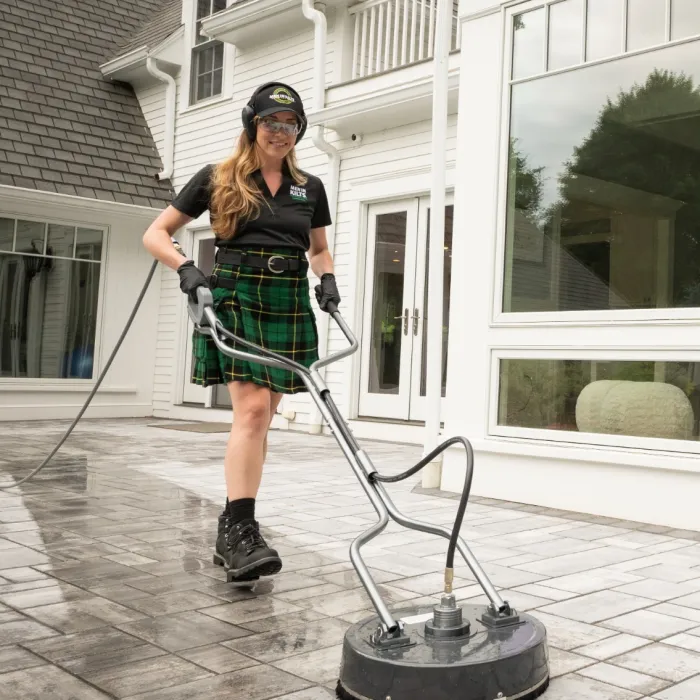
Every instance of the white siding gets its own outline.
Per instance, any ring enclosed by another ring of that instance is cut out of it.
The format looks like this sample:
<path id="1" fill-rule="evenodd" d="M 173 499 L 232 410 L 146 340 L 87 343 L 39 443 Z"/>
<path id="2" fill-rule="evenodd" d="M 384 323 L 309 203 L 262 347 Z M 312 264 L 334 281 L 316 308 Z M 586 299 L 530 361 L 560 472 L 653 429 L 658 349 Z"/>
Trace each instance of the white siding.
<path id="1" fill-rule="evenodd" d="M 135 91 L 148 126 L 155 142 L 157 148 L 162 158 L 164 150 L 165 126 L 165 101 L 166 87 L 164 83 L 159 82 L 155 84 L 145 87 L 136 88 Z"/>

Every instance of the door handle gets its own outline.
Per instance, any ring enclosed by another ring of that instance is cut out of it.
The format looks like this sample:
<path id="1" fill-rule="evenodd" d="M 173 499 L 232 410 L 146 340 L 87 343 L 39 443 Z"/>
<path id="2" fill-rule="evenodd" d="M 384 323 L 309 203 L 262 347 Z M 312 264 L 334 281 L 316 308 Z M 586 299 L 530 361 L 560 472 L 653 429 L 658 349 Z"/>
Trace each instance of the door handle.
<path id="1" fill-rule="evenodd" d="M 409 310 L 410 309 L 406 308 L 403 315 L 395 317 L 394 316 L 394 320 L 403 319 L 403 334 L 407 336 L 408 330 L 408 325 L 409 315 L 408 317 Z"/>
<path id="2" fill-rule="evenodd" d="M 414 307 L 413 317 L 412 315 L 413 323 L 413 335 L 417 337 L 418 331 L 418 324 L 420 316 L 419 317 L 418 309 Z"/>

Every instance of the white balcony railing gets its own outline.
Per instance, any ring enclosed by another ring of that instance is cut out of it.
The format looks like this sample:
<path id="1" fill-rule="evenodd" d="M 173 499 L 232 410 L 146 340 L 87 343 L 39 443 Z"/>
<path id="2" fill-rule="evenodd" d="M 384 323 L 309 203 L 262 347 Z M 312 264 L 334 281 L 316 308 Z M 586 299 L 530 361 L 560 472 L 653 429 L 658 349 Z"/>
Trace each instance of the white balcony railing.
<path id="1" fill-rule="evenodd" d="M 437 3 L 451 0 L 367 0 L 347 9 L 354 20 L 354 35 L 352 69 L 352 79 L 361 78 L 433 57 L 434 50 Z M 457 18 L 458 0 L 453 0 L 453 14 L 452 51 L 460 48 L 460 24 Z"/>

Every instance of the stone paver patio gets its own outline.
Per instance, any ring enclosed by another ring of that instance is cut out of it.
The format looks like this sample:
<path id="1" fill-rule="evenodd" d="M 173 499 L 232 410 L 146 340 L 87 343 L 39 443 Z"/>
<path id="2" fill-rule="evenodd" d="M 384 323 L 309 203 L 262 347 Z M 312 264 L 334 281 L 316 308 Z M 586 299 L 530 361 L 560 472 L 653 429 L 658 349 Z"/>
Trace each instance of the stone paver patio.
<path id="1" fill-rule="evenodd" d="M 10 492 L 0 492 L 0 698 L 70 700 L 125 698 L 132 700 L 266 700 L 323 700 L 334 697 L 343 634 L 348 624 L 371 614 L 370 605 L 348 560 L 348 543 L 374 520 L 373 511 L 333 439 L 281 432 L 271 433 L 269 459 L 257 511 L 266 535 L 283 556 L 284 572 L 248 591 L 225 583 L 223 571 L 211 563 L 211 548 L 224 493 L 221 460 L 227 434 L 172 429 L 181 423 L 147 420 L 83 420 L 50 466 L 32 482 Z M 695 700 L 700 697 L 700 534 L 472 497 L 462 532 L 495 584 L 520 611 L 532 611 L 548 628 L 553 676 L 545 700 Z M 395 605 L 440 598 L 446 541 L 392 526 L 364 551 L 386 599 Z M 0 426 L 0 482 L 21 478 L 42 461 L 67 427 L 67 422 L 5 423 Z M 457 503 L 451 495 L 420 491 L 417 478 L 388 488 L 400 508 L 446 526 L 453 521 Z M 420 458 L 418 449 L 386 443 L 365 444 L 381 472 L 398 472 Z M 459 601 L 482 597 L 465 565 L 456 569 Z"/>

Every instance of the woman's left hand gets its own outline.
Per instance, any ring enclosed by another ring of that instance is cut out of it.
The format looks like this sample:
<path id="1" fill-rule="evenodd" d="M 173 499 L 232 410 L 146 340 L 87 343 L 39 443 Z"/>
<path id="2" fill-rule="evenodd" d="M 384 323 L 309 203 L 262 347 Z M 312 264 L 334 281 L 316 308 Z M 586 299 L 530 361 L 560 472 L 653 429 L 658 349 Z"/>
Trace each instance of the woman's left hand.
<path id="1" fill-rule="evenodd" d="M 315 293 L 318 304 L 323 311 L 328 311 L 327 307 L 329 302 L 334 302 L 337 307 L 341 300 L 336 284 L 335 277 L 332 273 L 327 273 L 322 275 L 321 280 L 321 284 L 315 287 Z"/>

